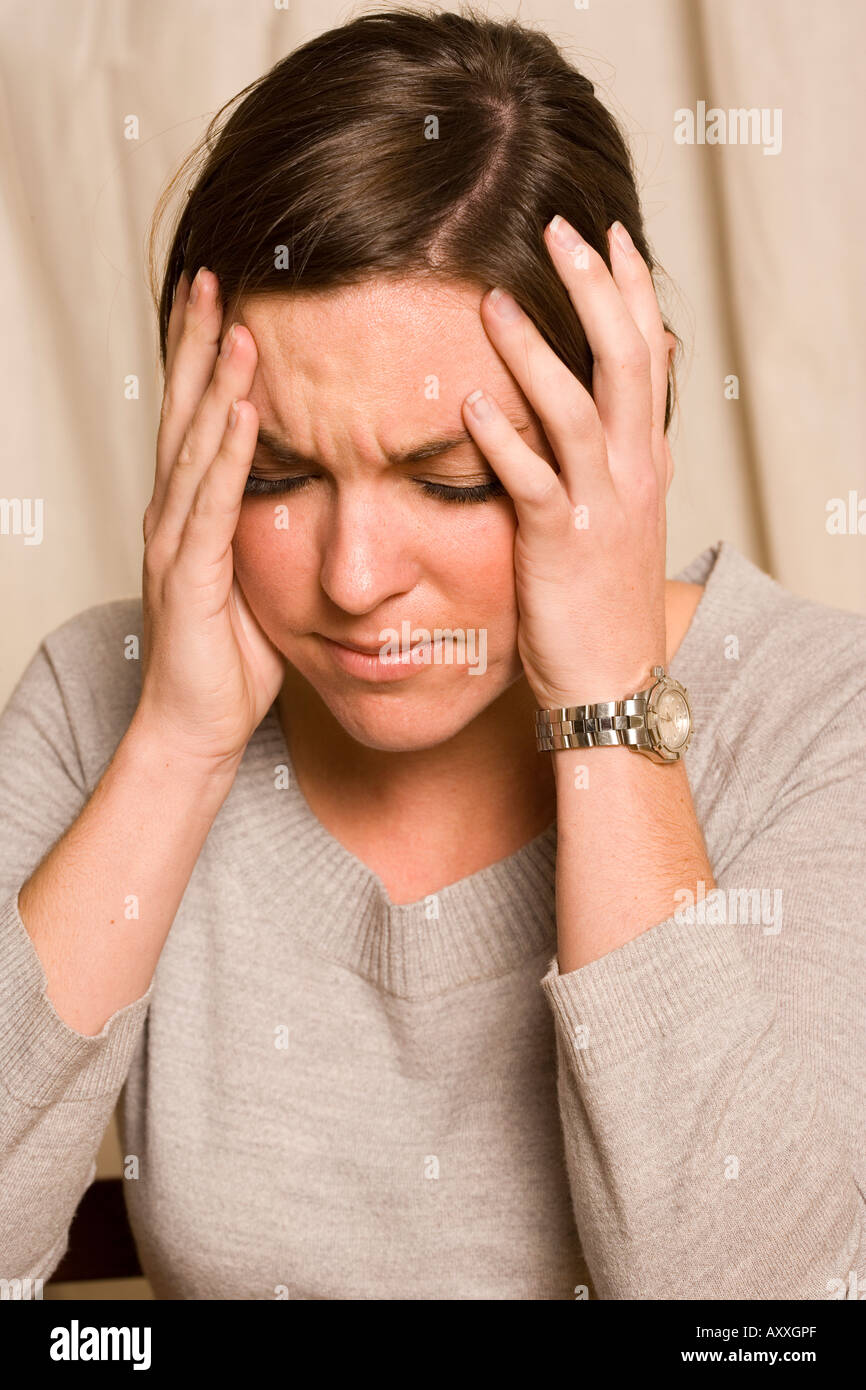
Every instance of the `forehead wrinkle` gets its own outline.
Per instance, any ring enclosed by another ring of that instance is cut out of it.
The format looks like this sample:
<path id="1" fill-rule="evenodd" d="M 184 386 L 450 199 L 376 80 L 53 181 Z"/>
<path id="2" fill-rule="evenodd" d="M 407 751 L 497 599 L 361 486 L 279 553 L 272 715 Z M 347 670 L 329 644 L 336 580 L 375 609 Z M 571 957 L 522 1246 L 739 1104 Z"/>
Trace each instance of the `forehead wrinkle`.
<path id="1" fill-rule="evenodd" d="M 420 461 L 439 456 L 467 443 L 478 446 L 470 433 L 462 431 L 457 434 L 439 436 L 407 450 L 397 451 L 384 451 L 388 463 L 394 466 Z M 299 451 L 264 426 L 259 426 L 257 444 L 282 463 L 309 466 L 319 466 L 318 460 Z M 522 433 L 531 428 L 531 422 L 511 421 L 518 433 Z"/>
<path id="2" fill-rule="evenodd" d="M 464 431 L 460 400 L 486 376 L 499 404 L 518 432 L 536 425 L 530 404 L 484 333 L 477 307 L 484 287 L 445 283 L 430 285 L 384 278 L 347 290 L 295 293 L 271 304 L 252 301 L 249 325 L 260 349 L 256 383 L 250 394 L 263 422 L 259 432 L 262 457 L 297 465 L 330 468 L 339 458 L 364 460 L 375 469 L 382 461 L 417 462 L 461 445 L 471 450 L 473 463 L 485 455 Z M 448 407 L 444 420 L 439 407 L 406 399 L 433 370 L 447 387 Z M 322 349 L 333 328 L 337 340 Z"/>
<path id="3" fill-rule="evenodd" d="M 499 389 L 512 387 L 509 370 L 490 344 L 478 312 L 484 287 L 459 281 L 430 283 L 411 277 L 384 277 L 354 286 L 291 293 L 273 298 L 253 296 L 246 301 L 252 317 L 251 332 L 263 334 L 261 367 L 279 380 L 292 357 L 313 389 L 329 389 L 351 378 L 370 396 L 389 398 L 396 374 L 413 383 L 435 371 L 443 380 L 452 375 L 456 359 L 480 359 L 497 378 L 506 373 Z M 322 341 L 328 342 L 327 352 L 318 347 Z"/>

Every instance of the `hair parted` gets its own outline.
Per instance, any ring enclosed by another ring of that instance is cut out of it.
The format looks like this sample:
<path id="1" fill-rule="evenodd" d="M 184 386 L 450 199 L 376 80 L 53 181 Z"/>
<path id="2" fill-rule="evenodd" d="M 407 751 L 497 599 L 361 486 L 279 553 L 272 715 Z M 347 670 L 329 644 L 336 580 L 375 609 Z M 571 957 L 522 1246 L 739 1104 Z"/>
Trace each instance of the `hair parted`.
<path id="1" fill-rule="evenodd" d="M 221 107 L 159 200 L 149 235 L 150 282 L 158 314 L 160 358 L 164 366 L 169 316 L 178 279 L 204 265 L 218 275 L 223 305 L 238 304 L 244 295 L 326 290 L 384 276 L 423 276 L 501 286 L 514 296 L 567 367 L 592 391 L 592 355 L 577 314 L 545 248 L 542 231 L 556 211 L 569 220 L 610 266 L 606 230 L 618 218 L 652 272 L 658 271 L 646 240 L 633 166 L 624 136 L 589 80 L 570 63 L 548 37 L 513 20 L 490 20 L 466 6 L 458 13 L 404 7 L 363 15 L 298 47 Z M 178 182 L 196 168 L 158 284 L 154 248 L 161 223 Z M 677 402 L 673 362 L 668 375 L 665 430 Z"/>

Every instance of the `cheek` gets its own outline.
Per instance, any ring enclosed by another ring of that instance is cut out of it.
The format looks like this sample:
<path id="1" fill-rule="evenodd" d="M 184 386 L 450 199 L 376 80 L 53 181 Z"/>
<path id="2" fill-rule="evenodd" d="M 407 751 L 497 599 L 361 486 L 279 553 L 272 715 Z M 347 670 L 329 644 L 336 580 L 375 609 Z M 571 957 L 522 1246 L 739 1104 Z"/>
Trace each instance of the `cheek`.
<path id="1" fill-rule="evenodd" d="M 467 519 L 470 524 L 457 525 L 452 529 L 443 526 L 435 552 L 431 551 L 430 558 L 443 582 L 443 591 L 451 593 L 469 604 L 470 610 L 477 613 L 477 622 L 484 622 L 493 630 L 501 631 L 516 619 L 516 596 L 514 566 L 514 540 L 516 524 L 512 511 L 498 503 L 478 508 L 477 515 Z"/>
<path id="2" fill-rule="evenodd" d="M 270 618 L 291 626 L 293 614 L 299 610 L 317 572 L 310 546 L 305 548 L 300 534 L 292 534 L 292 511 L 285 512 L 280 503 L 264 499 L 244 500 L 233 542 L 234 567 L 238 580 L 254 612 L 270 635 L 274 625 Z"/>

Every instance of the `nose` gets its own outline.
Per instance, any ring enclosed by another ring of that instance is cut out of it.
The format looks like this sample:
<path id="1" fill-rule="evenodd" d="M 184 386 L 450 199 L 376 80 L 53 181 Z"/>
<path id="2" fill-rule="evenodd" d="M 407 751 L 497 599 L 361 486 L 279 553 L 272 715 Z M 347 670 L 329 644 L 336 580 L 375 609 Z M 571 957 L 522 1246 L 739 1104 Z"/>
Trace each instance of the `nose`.
<path id="1" fill-rule="evenodd" d="M 344 612 L 359 615 L 372 612 L 393 596 L 411 591 L 417 581 L 419 566 L 416 549 L 411 540 L 413 533 L 412 523 L 389 512 L 379 501 L 368 496 L 352 499 L 344 494 L 335 501 L 323 526 L 321 545 L 320 582 L 324 593 Z"/>

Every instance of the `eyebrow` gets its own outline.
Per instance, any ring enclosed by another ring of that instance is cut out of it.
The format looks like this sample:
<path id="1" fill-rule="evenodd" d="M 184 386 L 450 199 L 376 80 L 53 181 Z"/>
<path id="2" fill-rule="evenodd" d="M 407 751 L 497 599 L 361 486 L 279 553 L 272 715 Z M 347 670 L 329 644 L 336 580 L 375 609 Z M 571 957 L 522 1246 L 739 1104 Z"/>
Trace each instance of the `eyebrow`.
<path id="1" fill-rule="evenodd" d="M 475 443 L 473 436 L 464 430 L 455 434 L 434 439 L 405 452 L 387 454 L 388 461 L 393 465 L 417 462 L 446 453 L 465 443 Z M 263 427 L 259 427 L 257 446 L 266 451 L 282 464 L 298 466 L 319 467 L 317 460 L 303 454 L 285 443 L 276 435 Z M 520 424 L 512 422 L 519 433 L 530 428 L 530 422 Z"/>

